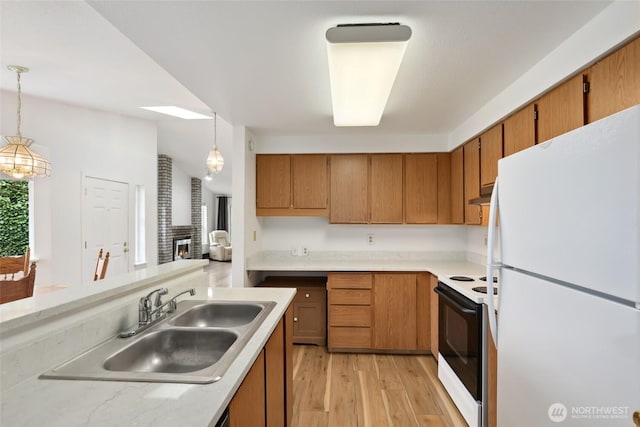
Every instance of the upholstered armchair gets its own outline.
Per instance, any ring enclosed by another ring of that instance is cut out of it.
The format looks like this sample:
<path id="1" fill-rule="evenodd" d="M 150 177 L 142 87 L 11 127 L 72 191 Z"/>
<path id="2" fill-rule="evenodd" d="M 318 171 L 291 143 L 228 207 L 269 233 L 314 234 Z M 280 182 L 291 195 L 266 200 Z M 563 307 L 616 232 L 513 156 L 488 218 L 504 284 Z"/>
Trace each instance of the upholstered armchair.
<path id="1" fill-rule="evenodd" d="M 213 260 L 222 261 L 231 261 L 232 257 L 232 248 L 227 231 L 223 230 L 216 230 L 209 233 L 210 246 L 209 251 L 209 258 Z"/>

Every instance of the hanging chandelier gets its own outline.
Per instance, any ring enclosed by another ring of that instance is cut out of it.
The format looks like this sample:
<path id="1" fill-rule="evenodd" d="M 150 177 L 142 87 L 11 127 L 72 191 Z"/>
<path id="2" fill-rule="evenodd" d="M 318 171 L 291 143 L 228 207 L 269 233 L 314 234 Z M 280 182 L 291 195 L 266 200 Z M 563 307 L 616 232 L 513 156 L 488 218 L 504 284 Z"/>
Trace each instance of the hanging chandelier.
<path id="1" fill-rule="evenodd" d="M 224 165 L 224 159 L 221 153 L 218 149 L 217 144 L 217 115 L 218 114 L 214 113 L 214 144 L 208 156 L 206 161 L 207 167 L 209 171 L 216 174 L 220 172 Z"/>
<path id="2" fill-rule="evenodd" d="M 20 66 L 11 65 L 6 67 L 17 74 L 18 101 L 17 106 L 17 135 L 13 136 L 3 136 L 2 139 L 6 145 L 0 148 L 0 172 L 10 176 L 16 179 L 27 179 L 37 177 L 49 177 L 51 174 L 51 165 L 49 161 L 29 148 L 33 140 L 28 138 L 24 138 L 21 133 L 21 73 L 28 72 L 28 68 Z"/>

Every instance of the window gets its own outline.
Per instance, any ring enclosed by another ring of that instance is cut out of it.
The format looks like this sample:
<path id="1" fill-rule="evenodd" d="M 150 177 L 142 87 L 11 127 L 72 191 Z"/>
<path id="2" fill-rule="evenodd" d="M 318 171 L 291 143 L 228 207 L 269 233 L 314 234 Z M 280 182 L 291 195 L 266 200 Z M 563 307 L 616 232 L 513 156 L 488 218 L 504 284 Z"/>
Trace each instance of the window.
<path id="1" fill-rule="evenodd" d="M 146 263 L 146 246 L 145 242 L 146 236 L 146 226 L 145 219 L 146 215 L 145 204 L 146 200 L 145 193 L 145 189 L 143 185 L 136 185 L 135 190 L 135 231 L 134 254 L 134 261 L 135 265 L 138 265 Z"/>
<path id="2" fill-rule="evenodd" d="M 25 253 L 27 247 L 30 246 L 30 187 L 32 187 L 28 181 L 4 180 L 0 180 L 0 256 L 8 256 L 21 255 Z"/>
<path id="3" fill-rule="evenodd" d="M 208 240 L 207 211 L 207 205 L 202 205 L 201 208 L 201 220 L 202 240 L 203 247 L 207 247 L 209 244 Z"/>

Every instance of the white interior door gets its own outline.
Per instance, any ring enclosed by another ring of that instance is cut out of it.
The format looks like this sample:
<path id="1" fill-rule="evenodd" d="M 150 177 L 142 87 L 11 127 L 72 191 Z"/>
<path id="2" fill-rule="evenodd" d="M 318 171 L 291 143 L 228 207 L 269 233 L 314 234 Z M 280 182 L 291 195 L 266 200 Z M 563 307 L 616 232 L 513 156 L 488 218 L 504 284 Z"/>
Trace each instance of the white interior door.
<path id="1" fill-rule="evenodd" d="M 128 202 L 128 184 L 120 182 L 90 177 L 85 177 L 83 220 L 84 253 L 83 258 L 83 283 L 91 283 L 93 279 L 98 254 L 100 249 L 110 254 L 106 277 L 110 277 L 127 272 L 129 267 L 128 256 L 129 247 L 128 242 L 129 219 Z"/>

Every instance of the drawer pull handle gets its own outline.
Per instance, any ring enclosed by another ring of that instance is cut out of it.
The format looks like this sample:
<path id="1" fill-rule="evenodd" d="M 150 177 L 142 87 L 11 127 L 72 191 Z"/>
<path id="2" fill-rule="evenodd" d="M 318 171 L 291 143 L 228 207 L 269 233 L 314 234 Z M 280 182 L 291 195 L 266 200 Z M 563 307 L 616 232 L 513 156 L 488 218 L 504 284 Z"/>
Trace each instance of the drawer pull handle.
<path id="1" fill-rule="evenodd" d="M 298 322 L 298 317 L 294 317 L 293 321 L 294 319 L 294 322 Z"/>
<path id="2" fill-rule="evenodd" d="M 310 296 L 309 292 L 308 294 L 307 292 L 305 295 L 305 298 L 309 298 Z"/>

